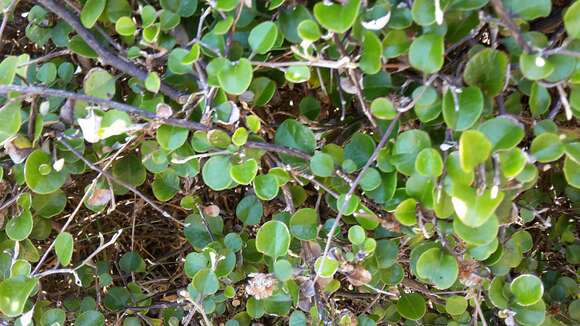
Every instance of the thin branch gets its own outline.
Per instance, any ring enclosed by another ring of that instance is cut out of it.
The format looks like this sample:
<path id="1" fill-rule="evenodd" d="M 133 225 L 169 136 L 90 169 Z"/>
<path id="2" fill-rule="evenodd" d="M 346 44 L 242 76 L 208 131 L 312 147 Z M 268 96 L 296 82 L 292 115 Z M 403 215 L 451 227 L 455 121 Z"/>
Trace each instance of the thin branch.
<path id="1" fill-rule="evenodd" d="M 378 126 L 373 116 L 370 111 L 362 93 L 362 89 L 360 84 L 355 69 L 348 69 L 348 73 L 349 77 L 355 88 L 355 92 L 360 105 L 361 105 L 361 109 L 375 130 L 378 130 Z M 336 34 L 334 34 L 333 37 L 334 42 L 339 50 L 339 51 L 344 58 L 349 58 L 348 54 L 341 41 L 339 36 Z"/>
<path id="2" fill-rule="evenodd" d="M 506 10 L 501 0 L 491 0 L 491 3 L 495 11 L 499 17 L 502 23 L 509 29 L 517 43 L 519 44 L 526 53 L 532 53 L 532 48 L 525 39 L 520 29 L 511 18 L 509 13 Z"/>
<path id="3" fill-rule="evenodd" d="M 333 69 L 340 69 L 348 67 L 353 65 L 347 57 L 346 57 L 338 61 L 324 60 L 300 61 L 278 62 L 269 62 L 251 61 L 252 65 L 260 67 L 277 68 L 282 68 L 294 66 L 303 66 L 324 68 Z"/>
<path id="4" fill-rule="evenodd" d="M 345 197 L 342 207 L 340 207 L 336 218 L 328 234 L 320 266 L 317 270 L 314 280 L 316 282 L 325 264 L 326 258 L 328 256 L 333 236 L 334 235 L 342 217 L 344 211 L 347 207 L 355 191 L 357 186 L 366 172 L 375 161 L 377 158 L 381 149 L 385 146 L 397 123 L 400 118 L 402 113 L 400 111 L 391 122 L 371 156 L 365 164 L 353 182 Z"/>
<path id="5" fill-rule="evenodd" d="M 63 226 L 60 230 L 60 233 L 64 232 L 72 222 L 73 220 L 80 210 L 80 209 L 85 201 L 89 196 L 97 184 L 98 179 L 103 175 L 100 172 L 93 180 L 87 189 L 77 205 Z M 36 265 L 32 273 L 33 274 L 37 273 L 40 268 L 54 247 L 56 242 L 53 241 L 50 245 L 45 251 L 43 255 Z M 128 141 L 118 150 L 112 155 L 111 159 L 103 168 L 103 170 L 107 170 L 112 164 L 116 157 L 121 154 L 124 149 L 132 142 Z"/>
<path id="6" fill-rule="evenodd" d="M 9 19 L 15 9 L 17 5 L 20 0 L 12 0 L 12 1 L 8 7 L 4 9 L 2 13 L 3 17 L 2 21 L 0 25 L 0 51 L 2 51 L 3 45 L 2 39 L 4 31 L 7 25 Z"/>
<path id="7" fill-rule="evenodd" d="M 113 181 L 134 193 L 141 198 L 152 207 L 164 216 L 170 219 L 176 223 L 183 226 L 185 223 L 175 218 L 170 214 L 164 210 L 146 196 L 132 185 L 126 182 L 115 177 L 109 173 L 98 167 L 88 160 L 72 146 L 64 140 L 67 136 L 61 133 L 57 135 L 57 140 L 67 148 L 74 155 L 85 163 L 91 169 L 101 174 L 108 179 Z"/>
<path id="8" fill-rule="evenodd" d="M 26 62 L 18 64 L 17 67 L 18 68 L 24 67 L 35 63 L 44 62 L 54 58 L 70 54 L 72 52 L 68 49 L 63 50 L 50 53 L 46 55 L 33 59 L 30 60 Z"/>
<path id="9" fill-rule="evenodd" d="M 567 98 L 567 95 L 562 85 L 557 85 L 556 87 L 560 98 L 560 102 L 561 102 L 564 109 L 566 118 L 567 120 L 571 120 L 573 116 L 573 112 Z"/>
<path id="10" fill-rule="evenodd" d="M 0 95 L 6 95 L 10 92 L 16 92 L 31 95 L 37 95 L 61 97 L 74 99 L 104 106 L 108 108 L 112 108 L 142 117 L 160 122 L 164 124 L 185 128 L 191 130 L 208 131 L 212 129 L 207 126 L 197 122 L 187 120 L 170 118 L 163 118 L 151 112 L 143 110 L 127 104 L 77 93 L 43 87 L 35 86 L 0 85 Z M 264 150 L 270 152 L 280 153 L 307 160 L 311 159 L 310 155 L 299 150 L 283 146 L 278 145 L 252 141 L 248 141 L 244 147 Z"/>
<path id="11" fill-rule="evenodd" d="M 85 42 L 96 52 L 99 57 L 105 64 L 110 65 L 124 72 L 131 76 L 143 81 L 147 78 L 148 72 L 140 68 L 132 62 L 125 60 L 119 55 L 104 47 L 100 41 L 87 29 L 83 26 L 78 16 L 74 14 L 61 4 L 54 0 L 37 0 L 41 5 L 58 16 L 72 27 Z M 162 82 L 160 89 L 162 93 L 179 103 L 183 103 L 185 94 Z"/>

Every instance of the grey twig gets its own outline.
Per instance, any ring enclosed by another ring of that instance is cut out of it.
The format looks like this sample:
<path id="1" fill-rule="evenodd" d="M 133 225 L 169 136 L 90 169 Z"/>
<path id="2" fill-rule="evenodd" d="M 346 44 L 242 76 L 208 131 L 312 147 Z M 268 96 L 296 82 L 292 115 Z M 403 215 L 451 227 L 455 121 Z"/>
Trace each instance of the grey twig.
<path id="1" fill-rule="evenodd" d="M 134 193 L 141 198 L 152 207 L 164 216 L 170 219 L 176 223 L 183 226 L 185 223 L 175 218 L 170 214 L 164 210 L 146 196 L 132 185 L 122 180 L 120 180 L 109 173 L 98 167 L 91 162 L 86 159 L 86 158 L 67 142 L 63 139 L 68 137 L 62 133 L 57 135 L 57 140 L 65 146 L 72 153 L 86 164 L 91 169 L 98 172 L 104 176 L 108 179 L 113 181 Z"/>
<path id="2" fill-rule="evenodd" d="M 148 72 L 140 68 L 132 62 L 124 59 L 103 46 L 91 32 L 83 26 L 78 16 L 74 14 L 55 0 L 37 0 L 41 5 L 58 16 L 70 25 L 78 34 L 97 54 L 104 63 L 122 71 L 127 74 L 143 81 L 147 78 Z M 162 82 L 160 89 L 161 92 L 179 103 L 183 102 L 183 98 L 185 94 Z"/>

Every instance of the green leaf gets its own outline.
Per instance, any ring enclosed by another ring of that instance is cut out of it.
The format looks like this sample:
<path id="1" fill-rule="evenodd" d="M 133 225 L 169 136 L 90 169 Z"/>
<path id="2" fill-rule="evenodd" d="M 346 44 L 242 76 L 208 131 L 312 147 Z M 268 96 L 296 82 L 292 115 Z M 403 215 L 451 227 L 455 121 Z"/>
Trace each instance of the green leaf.
<path id="1" fill-rule="evenodd" d="M 27 238 L 31 234 L 33 227 L 33 219 L 31 214 L 29 210 L 24 210 L 17 216 L 12 218 L 7 222 L 5 227 L 6 235 L 11 239 L 15 241 L 21 241 Z"/>
<path id="2" fill-rule="evenodd" d="M 98 58 L 98 57 L 97 53 L 78 35 L 74 35 L 76 36 L 71 37 L 67 45 L 68 48 L 74 53 L 87 58 L 94 59 Z"/>
<path id="3" fill-rule="evenodd" d="M 360 181 L 360 185 L 362 189 L 366 192 L 371 191 L 375 189 L 381 185 L 381 177 L 380 173 L 377 169 L 373 168 L 370 168 L 366 170 L 366 171 L 363 175 Z"/>
<path id="4" fill-rule="evenodd" d="M 275 144 L 284 146 L 299 150 L 308 154 L 314 154 L 316 143 L 314 134 L 310 129 L 293 119 L 287 119 L 277 128 L 274 140 Z M 292 158 L 287 155 L 282 155 L 282 159 L 292 162 L 297 162 L 297 158 Z"/>
<path id="5" fill-rule="evenodd" d="M 528 231 L 524 230 L 519 230 L 514 233 L 511 238 L 514 240 L 521 250 L 523 253 L 530 251 L 533 247 L 533 240 L 531 235 Z"/>
<path id="6" fill-rule="evenodd" d="M 397 262 L 397 258 L 399 254 L 399 248 L 396 242 L 392 240 L 378 240 L 376 248 L 374 255 L 377 265 L 380 269 L 384 269 L 389 268 Z"/>
<path id="7" fill-rule="evenodd" d="M 344 148 L 344 158 L 351 160 L 356 164 L 356 170 L 361 169 L 365 165 L 372 155 L 375 149 L 375 143 L 372 137 L 367 134 L 365 134 L 357 131 L 351 138 Z"/>
<path id="8" fill-rule="evenodd" d="M 413 2 L 411 11 L 413 19 L 416 23 L 422 26 L 428 26 L 433 24 L 436 22 L 435 11 L 435 2 L 430 0 L 417 0 Z"/>
<path id="9" fill-rule="evenodd" d="M 390 120 L 394 119 L 397 114 L 397 111 L 392 102 L 388 98 L 380 97 L 373 100 L 370 107 L 371 113 L 376 117 L 380 119 L 386 120 Z"/>
<path id="10" fill-rule="evenodd" d="M 202 297 L 213 294 L 217 292 L 219 288 L 219 282 L 215 272 L 208 268 L 204 268 L 196 273 L 192 280 L 192 284 Z"/>
<path id="11" fill-rule="evenodd" d="M 217 0 L 216 2 L 216 6 L 219 10 L 226 11 L 226 12 L 229 11 L 233 10 L 239 4 L 239 0 Z"/>
<path id="12" fill-rule="evenodd" d="M 188 50 L 181 48 L 174 48 L 169 54 L 167 63 L 167 67 L 169 71 L 175 74 L 180 75 L 191 73 L 193 72 L 193 69 L 190 61 L 191 61 L 190 53 Z M 149 27 L 154 29 L 155 26 Z"/>
<path id="13" fill-rule="evenodd" d="M 3 280 L 0 284 L 0 310 L 6 317 L 16 317 L 22 314 L 27 300 L 33 291 L 38 285 L 38 278 L 30 278 L 19 275 L 21 276 L 16 276 Z"/>
<path id="14" fill-rule="evenodd" d="M 530 147 L 530 152 L 534 158 L 538 161 L 542 163 L 546 163 L 557 160 L 564 154 L 564 146 L 561 141 L 559 136 L 556 134 L 547 132 L 541 134 L 534 139 Z"/>
<path id="15" fill-rule="evenodd" d="M 204 254 L 195 252 L 190 252 L 186 257 L 184 265 L 184 272 L 188 277 L 193 278 L 196 273 L 201 270 L 208 267 L 208 259 Z"/>
<path id="16" fill-rule="evenodd" d="M 10 139 L 17 134 L 20 128 L 21 122 L 21 113 L 20 109 L 21 107 L 20 102 L 13 102 L 4 105 L 0 109 L 0 121 L 2 121 L 2 124 L 0 124 L 0 146 L 3 146 L 6 141 Z"/>
<path id="17" fill-rule="evenodd" d="M 290 233 L 287 226 L 283 223 L 274 219 L 263 224 L 258 231 L 256 237 L 256 249 L 262 253 L 273 258 L 281 257 L 286 255 L 290 245 Z M 272 241 L 273 238 L 277 241 Z"/>
<path id="18" fill-rule="evenodd" d="M 540 301 L 530 306 L 523 306 L 515 304 L 511 308 L 515 313 L 515 320 L 522 325 L 527 326 L 537 326 L 542 325 L 546 317 L 546 307 L 544 301 Z"/>
<path id="19" fill-rule="evenodd" d="M 65 194 L 62 190 L 58 190 L 48 194 L 43 195 L 37 194 L 32 197 L 32 207 L 34 210 L 35 214 L 44 218 L 49 218 L 57 215 L 63 211 L 66 205 L 67 199 Z"/>
<path id="20" fill-rule="evenodd" d="M 74 245 L 74 241 L 73 237 L 70 233 L 66 232 L 62 232 L 56 237 L 54 246 L 55 250 L 59 263 L 63 266 L 68 266 L 72 258 L 73 251 Z"/>
<path id="21" fill-rule="evenodd" d="M 459 145 L 460 164 L 463 170 L 467 172 L 471 171 L 476 167 L 486 161 L 490 154 L 492 149 L 492 145 L 485 135 L 481 132 L 476 130 L 468 130 L 463 132 L 460 138 Z"/>
<path id="22" fill-rule="evenodd" d="M 533 116 L 537 117 L 547 112 L 551 104 L 551 96 L 546 88 L 537 83 L 533 83 L 531 89 L 530 97 L 528 102 Z"/>
<path id="23" fill-rule="evenodd" d="M 123 36 L 133 36 L 136 31 L 136 25 L 132 19 L 129 17 L 125 16 L 118 19 L 115 24 L 115 29 L 117 33 Z"/>
<path id="24" fill-rule="evenodd" d="M 66 314 L 64 310 L 59 308 L 52 308 L 54 309 L 49 309 L 43 312 L 41 317 L 40 324 L 42 326 L 65 326 Z"/>
<path id="25" fill-rule="evenodd" d="M 564 15 L 564 25 L 567 33 L 571 38 L 580 39 L 580 2 L 575 2 L 567 9 Z"/>
<path id="26" fill-rule="evenodd" d="M 56 79 L 57 73 L 57 69 L 55 64 L 51 62 L 42 65 L 37 74 L 37 79 L 44 84 L 50 84 Z"/>
<path id="27" fill-rule="evenodd" d="M 541 300 L 543 295 L 544 289 L 542 282 L 537 276 L 530 274 L 524 274 L 517 277 L 512 281 L 510 285 L 510 289 L 514 296 L 518 304 L 522 306 L 529 306 L 534 304 Z"/>
<path id="28" fill-rule="evenodd" d="M 348 0 L 344 5 L 333 3 L 318 2 L 314 7 L 314 15 L 320 24 L 329 31 L 337 33 L 344 33 L 352 26 L 359 12 L 360 6 L 360 0 Z"/>
<path id="29" fill-rule="evenodd" d="M 315 262 L 315 271 L 320 271 L 319 275 L 325 278 L 329 278 L 333 277 L 336 272 L 337 271 L 339 266 L 339 262 L 337 260 L 327 256 L 322 256 L 317 258 Z"/>
<path id="30" fill-rule="evenodd" d="M 298 239 L 306 241 L 309 240 L 315 240 L 317 236 L 318 219 L 318 215 L 315 209 L 309 208 L 303 208 L 298 210 L 294 213 L 290 219 L 289 224 L 289 228 L 292 235 Z"/>
<path id="31" fill-rule="evenodd" d="M 407 293 L 403 294 L 397 302 L 396 307 L 399 314 L 403 317 L 409 320 L 419 320 L 425 315 L 426 311 L 426 305 L 425 300 L 420 294 L 416 293 Z"/>
<path id="32" fill-rule="evenodd" d="M 488 120 L 481 124 L 478 129 L 485 135 L 488 141 L 490 141 L 493 146 L 493 151 L 504 150 L 511 149 L 518 145 L 525 135 L 524 127 L 516 120 L 506 116 L 500 116 L 489 120 Z"/>
<path id="33" fill-rule="evenodd" d="M 31 190 L 39 194 L 46 194 L 54 192 L 63 186 L 68 176 L 64 169 L 60 171 L 54 170 L 51 156 L 43 151 L 39 149 L 31 153 L 26 160 L 24 171 L 26 183 Z"/>
<path id="34" fill-rule="evenodd" d="M 301 83 L 309 80 L 311 76 L 309 67 L 305 65 L 299 65 L 295 66 L 292 66 L 287 69 L 285 73 L 285 79 L 293 83 Z"/>
<path id="35" fill-rule="evenodd" d="M 443 161 L 438 151 L 432 148 L 425 148 L 417 155 L 415 163 L 415 167 L 416 171 L 420 174 L 424 176 L 431 177 L 437 177 L 441 175 L 443 171 Z"/>
<path id="36" fill-rule="evenodd" d="M 431 147 L 431 141 L 429 136 L 425 131 L 417 129 L 412 129 L 399 134 L 392 151 L 392 162 L 400 173 L 408 176 L 414 173 L 415 169 L 415 163 L 417 155 L 422 149 Z"/>
<path id="37" fill-rule="evenodd" d="M 183 145 L 187 140 L 189 130 L 184 128 L 179 127 L 170 125 L 163 125 L 158 128 L 156 136 L 157 141 L 161 147 L 166 150 L 171 151 L 175 150 Z"/>
<path id="38" fill-rule="evenodd" d="M 483 194 L 478 195 L 476 190 L 468 186 L 457 184 L 454 187 L 451 199 L 455 212 L 464 225 L 474 228 L 479 227 L 487 222 L 501 202 L 504 196 L 504 192 L 498 192 L 494 197 L 491 190 L 486 190 Z"/>
<path id="39" fill-rule="evenodd" d="M 270 79 L 266 77 L 258 77 L 253 80 L 250 86 L 250 90 L 254 93 L 254 97 L 253 101 L 254 105 L 259 106 L 264 106 L 271 100 L 275 93 L 277 88 L 276 83 Z"/>
<path id="40" fill-rule="evenodd" d="M 263 215 L 263 206 L 260 200 L 256 196 L 252 195 L 247 195 L 239 202 L 236 208 L 236 216 L 246 225 L 258 225 Z"/>
<path id="41" fill-rule="evenodd" d="M 231 178 L 230 174 L 225 171 L 230 171 L 231 165 L 229 157 L 222 155 L 218 155 L 210 158 L 203 166 L 202 171 L 203 182 L 213 190 L 218 191 L 226 189 L 232 185 L 234 181 Z"/>
<path id="42" fill-rule="evenodd" d="M 229 172 L 231 177 L 236 183 L 244 185 L 248 185 L 253 181 L 257 174 L 258 170 L 258 164 L 256 160 L 252 159 L 249 159 L 244 162 L 239 164 L 232 164 Z"/>
<path id="43" fill-rule="evenodd" d="M 567 156 L 564 161 L 564 163 L 563 170 L 566 181 L 572 186 L 578 189 L 580 189 L 580 163 L 578 163 Z"/>
<path id="44" fill-rule="evenodd" d="M 481 246 L 489 243 L 496 239 L 499 227 L 499 222 L 496 216 L 492 215 L 486 222 L 478 227 L 474 228 L 468 226 L 462 223 L 460 219 L 456 218 L 453 222 L 453 229 L 456 235 L 467 243 L 471 245 Z"/>
<path id="45" fill-rule="evenodd" d="M 137 155 L 133 154 L 129 154 L 118 160 L 113 163 L 112 172 L 113 176 L 127 183 L 136 187 L 140 186 L 145 182 L 146 176 L 146 171 L 142 164 L 140 159 Z"/>
<path id="46" fill-rule="evenodd" d="M 75 326 L 101 326 L 105 325 L 105 318 L 103 314 L 101 312 L 93 310 L 89 310 L 82 313 L 76 317 L 76 319 L 74 323 Z"/>
<path id="47" fill-rule="evenodd" d="M 17 66 L 19 62 L 18 56 L 7 56 L 0 64 L 0 85 L 7 84 L 5 85 L 12 84 L 16 75 Z"/>
<path id="48" fill-rule="evenodd" d="M 443 249 L 437 248 L 432 248 L 424 252 L 419 258 L 417 262 L 417 274 L 418 276 L 429 280 L 437 289 L 446 289 L 452 286 L 457 279 L 459 271 L 458 265 L 455 257 L 446 253 Z"/>
<path id="49" fill-rule="evenodd" d="M 412 198 L 408 198 L 400 203 L 397 207 L 394 213 L 395 218 L 403 225 L 407 226 L 411 226 L 417 224 L 416 209 L 416 204 L 417 204 L 416 200 Z"/>
<path id="50" fill-rule="evenodd" d="M 161 81 L 157 72 L 149 72 L 145 81 L 145 86 L 147 90 L 151 92 L 156 93 L 159 91 L 160 87 Z"/>
<path id="51" fill-rule="evenodd" d="M 388 32 L 383 40 L 383 56 L 386 58 L 395 58 L 407 52 L 410 46 L 411 42 L 405 32 L 400 30 L 392 30 Z"/>
<path id="52" fill-rule="evenodd" d="M 364 230 L 361 226 L 357 225 L 353 225 L 355 226 L 350 227 L 348 231 L 348 238 L 350 242 L 354 245 L 362 245 L 366 238 L 366 234 Z"/>
<path id="53" fill-rule="evenodd" d="M 315 42 L 321 37 L 321 33 L 318 24 L 314 21 L 310 19 L 307 19 L 300 22 L 297 27 L 297 32 L 300 38 L 305 41 L 311 42 Z"/>
<path id="54" fill-rule="evenodd" d="M 359 66 L 361 70 L 365 73 L 370 75 L 378 73 L 381 69 L 381 65 L 382 45 L 380 40 L 374 33 L 370 31 L 365 31 L 364 38 L 362 48 L 362 53 L 361 57 L 359 61 Z"/>
<path id="55" fill-rule="evenodd" d="M 285 10 L 280 11 L 280 15 L 278 21 L 280 29 L 286 39 L 291 43 L 300 43 L 301 39 L 298 33 L 297 28 L 302 21 L 310 19 L 314 19 L 309 11 L 304 5 L 299 4 L 292 7 L 285 8 Z"/>
<path id="56" fill-rule="evenodd" d="M 468 303 L 465 297 L 460 296 L 456 295 L 455 295 L 448 297 L 446 300 L 445 308 L 447 312 L 451 315 L 456 316 L 463 314 L 466 310 L 468 306 Z"/>
<path id="57" fill-rule="evenodd" d="M 83 89 L 86 95 L 97 97 L 105 99 L 110 99 L 114 96 L 116 91 L 115 82 L 115 78 L 107 71 L 101 68 L 92 68 L 87 74 L 83 82 Z"/>
<path id="58" fill-rule="evenodd" d="M 92 28 L 95 24 L 103 12 L 106 6 L 107 0 L 87 0 L 81 11 L 80 16 L 81 21 L 83 25 L 87 28 Z"/>
<path id="59" fill-rule="evenodd" d="M 532 20 L 536 19 L 540 17 L 545 17 L 549 15 L 551 10 L 551 0 L 531 0 L 523 2 L 518 0 L 503 0 L 504 4 L 507 10 L 516 15 L 526 20 Z"/>
<path id="60" fill-rule="evenodd" d="M 444 119 L 448 127 L 456 131 L 462 131 L 468 129 L 474 125 L 480 117 L 483 111 L 484 103 L 483 94 L 479 88 L 470 86 L 471 87 L 464 88 L 457 96 L 457 104 L 451 90 L 444 94 L 442 111 Z"/>
<path id="61" fill-rule="evenodd" d="M 500 162 L 503 175 L 508 178 L 512 178 L 520 174 L 523 170 L 527 162 L 527 157 L 520 148 L 514 148 L 510 150 L 504 151 L 499 153 Z"/>
<path id="62" fill-rule="evenodd" d="M 486 48 L 471 57 L 466 65 L 463 75 L 465 82 L 469 85 L 479 87 L 486 95 L 494 97 L 500 94 L 505 85 L 506 77 L 506 73 L 501 73 L 507 71 L 509 60 L 507 56 L 504 52 L 490 48 Z M 493 70 L 489 68 L 493 66 Z"/>
<path id="63" fill-rule="evenodd" d="M 171 200 L 180 190 L 180 179 L 174 169 L 168 169 L 160 173 L 155 174 L 154 180 L 151 184 L 152 190 L 154 195 L 157 200 L 164 202 Z"/>
<path id="64" fill-rule="evenodd" d="M 124 254 L 119 261 L 119 265 L 120 269 L 127 273 L 136 272 L 144 272 L 146 267 L 145 262 L 141 256 L 135 251 L 129 251 Z"/>
<path id="65" fill-rule="evenodd" d="M 253 187 L 256 194 L 260 199 L 265 200 L 271 200 L 275 198 L 278 194 L 279 190 L 279 186 L 276 179 L 273 175 L 268 174 L 264 175 L 259 175 L 255 177 Z"/>
<path id="66" fill-rule="evenodd" d="M 246 91 L 250 85 L 252 80 L 253 70 L 251 64 L 248 59 L 242 58 L 236 63 L 229 62 L 218 72 L 217 76 L 220 86 L 228 93 L 234 95 L 239 95 Z"/>
<path id="67" fill-rule="evenodd" d="M 359 207 L 360 202 L 360 198 L 356 195 L 352 195 L 348 201 L 348 204 L 346 201 L 346 194 L 341 194 L 338 198 L 336 202 L 337 210 L 342 210 L 342 214 L 346 216 L 352 215 Z"/>
<path id="68" fill-rule="evenodd" d="M 278 35 L 278 29 L 275 23 L 268 21 L 259 24 L 254 27 L 251 31 L 248 37 L 248 42 L 253 51 L 257 53 L 262 54 L 266 53 L 271 50 L 275 43 Z"/>
<path id="69" fill-rule="evenodd" d="M 198 61 L 200 56 L 201 50 L 199 43 L 194 43 L 196 44 L 193 44 L 190 50 L 187 55 L 184 56 L 181 63 L 184 65 L 190 65 Z"/>
<path id="70" fill-rule="evenodd" d="M 226 34 L 233 24 L 234 20 L 234 18 L 230 15 L 231 16 L 226 16 L 226 18 L 217 22 L 211 32 L 213 34 L 218 35 L 222 35 Z"/>
<path id="71" fill-rule="evenodd" d="M 334 171 L 334 161 L 331 155 L 321 152 L 316 152 L 310 161 L 310 167 L 314 175 L 321 177 L 329 177 L 333 175 Z"/>
<path id="72" fill-rule="evenodd" d="M 442 68 L 444 60 L 443 56 L 444 54 L 444 40 L 441 35 L 433 34 L 425 34 L 415 39 L 412 43 L 409 50 L 409 61 L 412 67 L 427 74 L 431 74 L 437 72 Z"/>
<path id="73" fill-rule="evenodd" d="M 550 61 L 545 59 L 538 55 L 530 54 L 522 54 L 519 59 L 520 69 L 522 73 L 527 79 L 534 80 L 539 80 L 545 78 L 551 74 L 554 70 L 554 65 Z"/>
<path id="74" fill-rule="evenodd" d="M 284 259 L 283 259 L 276 261 L 274 265 L 274 273 L 279 280 L 284 281 L 290 280 L 292 277 L 294 270 L 290 262 Z"/>

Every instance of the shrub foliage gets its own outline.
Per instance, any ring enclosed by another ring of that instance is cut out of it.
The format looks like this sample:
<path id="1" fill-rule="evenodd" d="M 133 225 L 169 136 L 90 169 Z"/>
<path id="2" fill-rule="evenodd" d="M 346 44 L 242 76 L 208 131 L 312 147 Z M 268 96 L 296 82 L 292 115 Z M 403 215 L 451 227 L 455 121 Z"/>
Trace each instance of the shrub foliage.
<path id="1" fill-rule="evenodd" d="M 516 0 L 333 0 L 317 1 L 275 0 L 171 0 L 149 1 L 109 0 L 2 0 L 0 83 L 0 318 L 17 325 L 174 325 L 191 323 L 205 325 L 331 325 L 423 324 L 428 325 L 570 325 L 580 323 L 577 276 L 580 254 L 577 223 L 580 193 L 580 1 Z"/>

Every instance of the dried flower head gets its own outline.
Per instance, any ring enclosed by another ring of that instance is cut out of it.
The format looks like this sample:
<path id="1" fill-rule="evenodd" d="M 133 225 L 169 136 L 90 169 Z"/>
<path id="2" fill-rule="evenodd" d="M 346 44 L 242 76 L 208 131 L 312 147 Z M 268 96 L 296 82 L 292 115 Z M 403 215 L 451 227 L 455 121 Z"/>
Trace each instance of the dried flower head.
<path id="1" fill-rule="evenodd" d="M 270 274 L 258 273 L 249 274 L 250 279 L 246 287 L 246 293 L 252 296 L 258 300 L 264 299 L 272 296 L 277 284 L 277 280 Z"/>

